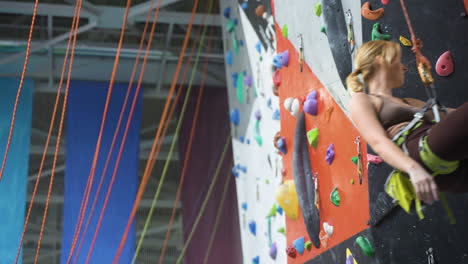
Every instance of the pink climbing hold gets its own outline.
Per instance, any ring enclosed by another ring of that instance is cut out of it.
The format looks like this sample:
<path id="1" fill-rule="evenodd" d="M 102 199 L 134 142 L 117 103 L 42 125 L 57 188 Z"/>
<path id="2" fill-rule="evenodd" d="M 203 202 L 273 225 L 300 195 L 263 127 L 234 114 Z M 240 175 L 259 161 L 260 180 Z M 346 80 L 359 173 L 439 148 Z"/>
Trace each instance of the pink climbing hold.
<path id="1" fill-rule="evenodd" d="M 450 51 L 446 51 L 441 55 L 437 61 L 436 66 L 436 71 L 438 75 L 443 76 L 447 76 L 453 73 L 454 69 L 454 66 L 452 57 Z"/>
<path id="2" fill-rule="evenodd" d="M 387 5 L 388 4 L 390 0 L 381 0 L 382 4 Z"/>
<path id="3" fill-rule="evenodd" d="M 368 162 L 369 162 L 373 164 L 379 164 L 383 162 L 382 158 L 381 158 L 378 156 L 370 154 L 367 154 L 367 158 Z"/>
<path id="4" fill-rule="evenodd" d="M 276 70 L 273 76 L 273 82 L 276 87 L 279 87 L 281 84 L 281 74 L 279 70 Z"/>

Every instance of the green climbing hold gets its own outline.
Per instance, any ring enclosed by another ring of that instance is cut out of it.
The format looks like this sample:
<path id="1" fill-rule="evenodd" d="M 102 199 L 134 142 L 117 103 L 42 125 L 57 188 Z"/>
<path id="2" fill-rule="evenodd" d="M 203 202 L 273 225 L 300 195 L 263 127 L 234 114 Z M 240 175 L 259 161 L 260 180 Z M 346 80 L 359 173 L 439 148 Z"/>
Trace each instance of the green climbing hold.
<path id="1" fill-rule="evenodd" d="M 268 179 L 266 180 L 265 181 L 266 184 L 270 184 L 270 182 Z"/>
<path id="2" fill-rule="evenodd" d="M 314 11 L 317 17 L 318 15 L 318 17 L 321 16 L 322 11 L 322 7 L 321 2 L 317 2 L 314 7 Z"/>
<path id="3" fill-rule="evenodd" d="M 227 25 L 226 27 L 228 32 L 230 32 L 230 33 L 234 31 L 236 26 L 235 21 L 233 19 L 229 19 L 231 20 L 228 20 Z"/>
<path id="4" fill-rule="evenodd" d="M 319 137 L 319 133 L 318 128 L 315 128 L 307 132 L 307 136 L 309 144 L 314 148 L 317 148 Z"/>
<path id="5" fill-rule="evenodd" d="M 326 34 L 326 30 L 325 26 L 322 26 L 321 28 L 321 32 L 325 34 Z"/>
<path id="6" fill-rule="evenodd" d="M 280 234 L 286 235 L 286 232 L 284 227 L 282 227 L 278 229 L 277 232 L 282 233 Z"/>
<path id="7" fill-rule="evenodd" d="M 235 53 L 235 54 L 239 54 L 239 44 L 237 39 L 235 35 L 233 33 L 232 38 L 232 44 L 233 42 L 232 46 Z"/>
<path id="8" fill-rule="evenodd" d="M 391 36 L 387 34 L 382 34 L 379 29 L 380 23 L 375 23 L 373 26 L 372 33 L 371 37 L 372 41 L 377 40 L 390 40 L 391 38 Z"/>
<path id="9" fill-rule="evenodd" d="M 366 237 L 360 236 L 357 239 L 356 237 L 356 242 L 359 246 L 365 255 L 369 257 L 373 257 L 375 254 L 375 250 L 371 243 Z"/>
<path id="10" fill-rule="evenodd" d="M 275 217 L 277 212 L 276 209 L 276 204 L 273 204 L 272 208 L 270 210 L 268 216 L 267 214 L 267 218 L 271 217 Z"/>
<path id="11" fill-rule="evenodd" d="M 336 206 L 339 206 L 340 204 L 340 198 L 339 193 L 337 187 L 335 187 L 332 191 L 330 195 L 330 199 L 332 203 Z"/>
<path id="12" fill-rule="evenodd" d="M 288 38 L 288 27 L 287 25 L 283 25 L 282 30 L 282 35 L 286 38 Z"/>
<path id="13" fill-rule="evenodd" d="M 358 157 L 355 156 L 351 158 L 352 162 L 357 165 L 359 160 Z"/>
<path id="14" fill-rule="evenodd" d="M 240 72 L 238 75 L 236 88 L 237 88 L 236 92 L 238 101 L 242 104 L 244 103 L 244 77 L 243 72 Z"/>
<path id="15" fill-rule="evenodd" d="M 260 147 L 261 146 L 262 146 L 263 141 L 260 133 L 260 120 L 257 120 L 255 125 L 254 138 Z"/>
<path id="16" fill-rule="evenodd" d="M 312 244 L 311 241 L 307 241 L 304 246 L 305 246 L 305 247 L 309 252 L 312 248 Z"/>

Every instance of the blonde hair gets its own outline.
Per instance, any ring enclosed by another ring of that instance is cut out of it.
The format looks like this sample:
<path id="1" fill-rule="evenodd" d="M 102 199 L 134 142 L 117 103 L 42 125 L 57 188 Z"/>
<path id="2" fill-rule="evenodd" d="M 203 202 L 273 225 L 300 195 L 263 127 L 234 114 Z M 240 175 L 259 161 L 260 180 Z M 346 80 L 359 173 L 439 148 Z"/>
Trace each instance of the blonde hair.
<path id="1" fill-rule="evenodd" d="M 355 60 L 355 70 L 350 74 L 348 76 L 346 80 L 346 84 L 350 93 L 363 92 L 365 88 L 367 80 L 374 74 L 374 63 L 377 57 L 381 57 L 385 62 L 390 63 L 398 56 L 401 54 L 401 49 L 398 43 L 388 41 L 379 40 L 377 41 L 371 41 L 364 44 L 360 47 L 356 55 Z"/>

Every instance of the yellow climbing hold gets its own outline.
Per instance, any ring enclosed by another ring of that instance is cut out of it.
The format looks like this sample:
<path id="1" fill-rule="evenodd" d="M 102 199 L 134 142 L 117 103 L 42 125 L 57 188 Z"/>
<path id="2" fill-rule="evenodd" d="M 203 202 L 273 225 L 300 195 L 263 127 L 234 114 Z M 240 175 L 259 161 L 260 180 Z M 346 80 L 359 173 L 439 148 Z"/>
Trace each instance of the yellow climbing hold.
<path id="1" fill-rule="evenodd" d="M 285 181 L 282 185 L 280 185 L 276 191 L 276 199 L 279 204 L 283 210 L 284 210 L 286 215 L 293 220 L 295 220 L 298 218 L 298 214 L 299 208 L 297 194 L 294 182 L 293 180 L 287 180 L 289 181 Z"/>
<path id="2" fill-rule="evenodd" d="M 399 39 L 401 43 L 405 46 L 410 47 L 408 46 L 412 46 L 412 44 L 410 40 L 402 36 L 400 36 Z"/>
<path id="3" fill-rule="evenodd" d="M 349 249 L 348 247 L 346 250 L 346 263 L 358 264 L 357 262 L 354 258 L 350 250 Z"/>

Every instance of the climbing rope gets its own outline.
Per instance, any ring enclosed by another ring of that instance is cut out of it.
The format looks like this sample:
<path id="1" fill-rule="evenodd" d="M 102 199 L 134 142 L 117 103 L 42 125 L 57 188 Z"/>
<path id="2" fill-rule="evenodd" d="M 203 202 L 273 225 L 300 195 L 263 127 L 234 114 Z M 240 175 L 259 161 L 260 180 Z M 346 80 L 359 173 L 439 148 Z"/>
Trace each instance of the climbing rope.
<path id="1" fill-rule="evenodd" d="M 128 14 L 130 9 L 131 4 L 131 0 L 127 0 L 124 16 L 122 23 L 120 37 L 115 58 L 110 81 L 109 84 L 107 96 L 104 108 L 102 120 L 95 151 L 91 168 L 90 173 L 88 177 L 88 190 L 86 190 L 82 198 L 86 201 L 81 205 L 83 205 L 82 209 L 78 217 L 77 224 L 75 227 L 73 239 L 69 254 L 66 263 L 69 264 L 75 248 L 77 241 L 79 232 L 80 233 L 85 211 L 84 209 L 87 208 L 89 198 L 92 187 L 98 159 L 99 155 L 102 138 L 103 133 L 106 121 L 110 100 L 112 93 L 116 74 L 120 58 L 121 49 L 122 47 L 128 18 Z"/>
<path id="2" fill-rule="evenodd" d="M 218 231 L 219 223 L 220 223 L 221 215 L 224 209 L 224 204 L 227 192 L 231 182 L 231 179 L 228 174 L 226 178 L 226 182 L 225 182 L 221 199 L 220 203 L 217 209 L 217 213 L 214 225 L 210 237 L 203 264 L 207 264 L 208 262 L 208 258 L 209 258 L 214 239 Z"/>
<path id="3" fill-rule="evenodd" d="M 4 155 L 0 170 L 0 181 L 1 181 L 6 165 L 8 155 L 14 128 L 16 116 L 17 109 L 19 102 L 24 81 L 26 72 L 28 66 L 30 51 L 35 22 L 39 0 L 35 0 L 33 11 L 31 24 L 27 43 L 25 59 L 18 89 L 14 105 L 11 122 Z"/>
<path id="4" fill-rule="evenodd" d="M 150 210 L 147 216 L 144 227 L 139 239 L 135 253 L 133 257 L 132 263 L 135 263 L 136 259 L 138 255 L 142 244 L 146 235 L 147 230 L 151 221 L 157 202 L 161 189 L 165 179 L 170 162 L 170 157 L 172 156 L 172 152 L 176 144 L 177 139 L 179 135 L 181 125 L 183 120 L 193 84 L 193 82 L 198 64 L 203 45 L 204 40 L 206 33 L 206 25 L 205 25 L 202 33 L 201 38 L 196 56 L 194 65 L 192 69 L 192 72 L 184 102 L 182 108 L 178 123 L 176 128 L 175 135 L 172 141 L 170 149 L 168 158 L 165 163 L 162 174 L 157 187 L 157 190 L 153 198 L 151 205 Z M 197 101 L 197 105 L 196 114 L 193 119 L 192 124 L 191 139 L 193 139 L 194 128 L 196 125 L 201 100 L 203 93 L 203 84 L 200 88 Z M 191 149 L 188 149 L 186 155 L 186 160 L 187 160 Z M 206 70 L 203 74 L 203 80 L 206 76 Z M 213 34 L 213 27 L 210 33 L 211 37 Z M 208 45 L 211 47 L 211 38 Z M 208 61 L 206 61 L 205 66 L 207 65 Z M 191 142 L 189 142 L 190 148 L 191 146 Z"/>
<path id="5" fill-rule="evenodd" d="M 230 135 L 226 138 L 226 142 L 222 153 L 220 158 L 214 175 L 204 200 L 202 204 L 194 224 L 189 234 L 178 258 L 176 262 L 176 264 L 180 264 L 187 249 L 189 245 L 197 227 L 202 217 L 207 204 L 210 198 L 216 182 L 222 166 L 224 161 L 225 156 L 230 145 L 231 135 L 229 134 Z"/>
<path id="6" fill-rule="evenodd" d="M 66 86 L 65 90 L 64 99 L 62 106 L 62 112 L 60 120 L 57 138 L 53 160 L 52 171 L 50 176 L 47 197 L 41 225 L 40 233 L 37 246 L 34 264 L 37 264 L 38 262 L 44 230 L 48 212 L 48 209 L 54 181 L 56 164 L 57 163 L 58 153 L 60 146 L 66 109 L 69 89 L 70 84 L 74 58 L 77 36 L 77 34 L 73 34 L 73 41 L 70 59 L 70 64 L 68 69 L 68 73 Z M 78 26 L 79 22 L 79 18 L 81 11 L 82 0 L 78 0 L 79 3 L 77 17 L 75 24 L 75 31 Z"/>
<path id="7" fill-rule="evenodd" d="M 122 108 L 119 117 L 112 141 L 101 177 L 94 198 L 90 211 L 88 215 L 84 230 L 81 236 L 76 254 L 75 255 L 73 263 L 76 263 L 80 254 L 84 239 L 85 239 L 100 193 L 104 180 L 111 158 L 120 128 L 127 105 L 131 90 L 138 66 L 141 53 L 146 38 L 148 27 L 152 12 L 155 0 L 151 0 L 149 11 L 147 14 L 146 20 L 143 32 L 140 41 L 138 50 L 133 67 L 132 73 L 130 79 Z M 157 24 L 156 23 L 158 14 L 156 12 L 159 12 L 161 0 L 159 0 L 155 13 L 155 18 L 153 21 L 153 25 Z M 131 115 L 133 115 L 133 108 L 130 112 L 128 119 L 131 120 Z M 150 55 L 146 51 L 144 58 L 146 58 Z M 134 98 L 138 96 L 139 92 L 135 92 Z M 140 77 L 138 84 L 139 87 L 141 84 L 141 79 Z M 126 138 L 126 134 L 122 141 L 125 142 Z M 150 40 L 154 36 L 150 34 Z M 146 61 L 144 60 L 143 64 L 145 65 Z M 118 167 L 118 162 L 116 166 Z"/>
<path id="8" fill-rule="evenodd" d="M 156 147 L 159 141 L 161 132 L 163 126 L 161 124 L 163 124 L 166 118 L 171 99 L 175 89 L 176 83 L 178 79 L 185 52 L 187 46 L 193 23 L 196 11 L 198 6 L 199 0 L 195 0 L 193 6 L 192 13 L 188 27 L 186 33 L 183 45 L 181 51 L 179 55 L 179 59 L 166 102 L 160 122 L 160 125 L 157 130 L 150 154 L 145 169 L 134 203 L 133 207 L 126 226 L 123 236 L 122 236 L 120 244 L 113 261 L 114 264 L 118 263 L 121 254 L 137 211 L 140 202 L 147 185 L 150 175 L 149 166 L 154 158 Z"/>
<path id="9" fill-rule="evenodd" d="M 81 1 L 77 1 L 75 8 L 74 15 L 66 49 L 64 60 L 62 68 L 60 81 L 58 86 L 58 90 L 56 96 L 55 102 L 48 133 L 40 164 L 33 191 L 29 204 L 23 228 L 14 263 L 17 264 L 21 251 L 24 242 L 24 238 L 29 222 L 30 217 L 37 192 L 42 172 L 44 166 L 48 148 L 55 123 L 55 119 L 61 95 L 61 89 L 62 89 L 69 52 L 72 41 L 73 32 L 78 28 L 77 17 L 79 17 L 79 13 L 81 12 Z M 60 138 L 56 140 L 60 143 Z M 72 49 L 76 48 L 73 44 Z M 70 76 L 66 77 L 70 79 Z M 69 66 L 72 67 L 72 65 Z"/>

